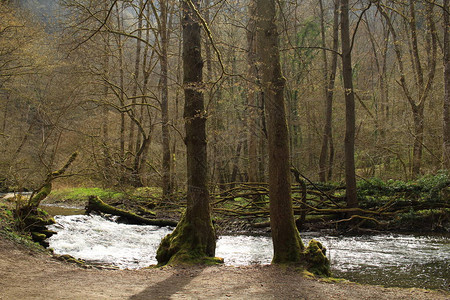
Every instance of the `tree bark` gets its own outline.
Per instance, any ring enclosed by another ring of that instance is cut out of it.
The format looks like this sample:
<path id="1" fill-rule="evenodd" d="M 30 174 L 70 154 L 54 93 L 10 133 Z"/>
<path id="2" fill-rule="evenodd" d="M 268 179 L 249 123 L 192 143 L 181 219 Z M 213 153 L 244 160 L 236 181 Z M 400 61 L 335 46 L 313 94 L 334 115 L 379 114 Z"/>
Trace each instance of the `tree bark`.
<path id="1" fill-rule="evenodd" d="M 123 52 L 123 47 L 122 38 L 121 34 L 116 36 L 118 49 L 119 71 L 119 87 L 120 89 L 118 93 L 119 101 L 121 106 L 125 106 L 124 97 L 125 96 L 124 91 L 124 75 Z M 124 159 L 125 151 L 125 112 L 121 111 L 120 114 L 120 120 L 119 137 L 120 135 L 119 146 L 120 151 L 119 153 L 120 159 Z M 120 32 L 123 28 L 122 24 L 123 18 L 121 18 L 121 14 L 119 8 L 119 3 L 115 3 L 116 9 L 117 27 Z"/>
<path id="2" fill-rule="evenodd" d="M 173 233 L 165 237 L 162 241 L 157 252 L 157 259 L 159 264 L 173 264 L 189 262 L 199 263 L 215 255 L 216 237 L 214 228 L 212 224 L 207 183 L 207 152 L 206 129 L 206 115 L 203 92 L 204 87 L 202 75 L 203 63 L 201 55 L 201 28 L 195 11 L 198 7 L 198 0 L 182 0 L 183 16 L 182 22 L 183 30 L 183 64 L 184 78 L 183 83 L 185 98 L 184 116 L 186 135 L 185 141 L 187 152 L 187 206 L 186 211 Z"/>
<path id="3" fill-rule="evenodd" d="M 325 105 L 325 122 L 323 134 L 321 151 L 319 159 L 319 180 L 323 182 L 327 181 L 327 173 L 328 175 L 328 180 L 331 180 L 332 174 L 332 165 L 334 154 L 332 135 L 332 119 L 333 99 L 336 73 L 337 69 L 337 56 L 338 44 L 339 22 L 339 0 L 335 0 L 333 24 L 333 43 L 332 48 L 334 51 L 332 54 L 331 70 L 328 73 L 328 67 L 326 50 L 324 22 L 325 24 L 323 8 L 321 10 L 322 46 L 324 47 L 323 54 L 324 65 Z"/>
<path id="4" fill-rule="evenodd" d="M 444 20 L 443 24 L 444 28 L 444 44 L 443 48 L 444 54 L 444 96 L 443 123 L 443 168 L 449 170 L 450 170 L 450 36 L 449 32 L 450 22 L 450 9 L 449 0 L 444 0 Z"/>
<path id="5" fill-rule="evenodd" d="M 131 115 L 136 118 L 136 110 L 135 106 L 136 102 L 136 98 L 138 87 L 138 82 L 140 70 L 141 47 L 142 29 L 143 18 L 144 10 L 144 5 L 143 0 L 139 0 L 139 8 L 137 30 L 136 49 L 134 69 L 134 83 L 132 93 L 132 97 L 130 111 Z M 136 125 L 134 120 L 131 118 L 129 129 L 128 151 L 132 153 L 134 152 L 136 143 L 135 136 Z"/>
<path id="6" fill-rule="evenodd" d="M 347 206 L 351 208 L 359 206 L 358 205 L 356 190 L 355 157 L 355 104 L 352 75 L 351 45 L 349 25 L 349 0 L 341 0 L 341 32 L 343 76 L 345 96 L 346 118 L 346 128 L 344 145 L 345 149 L 345 167 L 346 189 L 346 196 Z"/>
<path id="7" fill-rule="evenodd" d="M 109 66 L 109 57 L 110 53 L 109 44 L 109 34 L 104 32 L 103 39 L 103 57 L 102 68 L 104 85 L 103 88 L 103 92 L 104 102 L 102 106 L 102 123 L 101 127 L 102 133 L 103 169 L 103 177 L 107 184 L 110 184 L 111 180 L 110 172 L 111 164 L 109 149 L 108 143 L 109 143 L 108 109 L 108 94 L 109 88 L 108 88 Z M 108 4 L 105 0 L 103 10 L 104 8 L 105 19 L 108 8 Z"/>
<path id="8" fill-rule="evenodd" d="M 290 180 L 289 151 L 289 141 L 284 99 L 285 78 L 281 74 L 278 33 L 276 25 L 275 0 L 256 0 L 257 22 L 257 46 L 258 56 L 261 62 L 261 74 L 267 120 L 269 152 L 269 187 L 271 226 L 274 254 L 272 263 L 276 264 L 283 263 L 295 263 L 301 261 L 301 254 L 304 247 L 295 224 L 292 206 Z"/>
<path id="9" fill-rule="evenodd" d="M 161 102 L 162 124 L 162 150 L 163 154 L 162 161 L 162 177 L 163 197 L 167 198 L 172 194 L 171 178 L 171 174 L 170 170 L 171 164 L 170 138 L 169 127 L 168 93 L 168 48 L 169 44 L 167 23 L 168 23 L 167 1 L 160 1 L 161 13 L 160 21 L 161 53 L 160 61 L 161 69 Z"/>
<path id="10" fill-rule="evenodd" d="M 248 109 L 247 117 L 248 139 L 247 137 L 248 157 L 248 182 L 258 182 L 258 147 L 257 134 L 258 126 L 257 126 L 259 117 L 257 103 L 257 96 L 259 92 L 257 88 L 258 73 L 257 69 L 256 46 L 256 20 L 255 1 L 251 0 L 248 7 L 248 11 L 249 19 L 247 29 L 247 43 L 248 49 L 247 58 L 249 83 L 248 81 L 247 111 Z"/>

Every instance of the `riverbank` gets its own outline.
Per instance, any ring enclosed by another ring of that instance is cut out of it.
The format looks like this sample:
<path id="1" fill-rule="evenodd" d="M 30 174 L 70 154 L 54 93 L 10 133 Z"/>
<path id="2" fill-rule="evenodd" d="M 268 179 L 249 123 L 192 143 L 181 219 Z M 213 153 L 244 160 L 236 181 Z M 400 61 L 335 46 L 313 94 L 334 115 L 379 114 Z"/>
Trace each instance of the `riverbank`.
<path id="1" fill-rule="evenodd" d="M 450 174 L 440 173 L 435 176 L 426 176 L 415 181 L 407 182 L 391 180 L 384 182 L 377 179 L 363 180 L 358 183 L 358 199 L 360 208 L 352 211 L 352 219 L 358 220 L 355 225 L 349 226 L 346 210 L 345 189 L 337 184 L 326 184 L 312 183 L 306 186 L 306 191 L 301 191 L 297 185 L 293 185 L 293 206 L 299 230 L 308 231 L 332 230 L 342 234 L 353 234 L 387 232 L 446 233 L 450 232 L 450 209 L 448 201 L 450 197 Z M 75 187 L 55 189 L 42 203 L 84 207 L 88 202 L 89 195 L 97 196 L 107 204 L 117 208 L 129 211 L 146 218 L 178 220 L 185 207 L 185 195 L 181 192 L 175 194 L 169 199 L 162 200 L 161 189 L 153 187 L 132 188 L 127 190 L 117 190 Z M 269 209 L 267 187 L 263 184 L 242 183 L 223 191 L 211 192 L 212 216 L 219 235 L 239 232 L 255 232 L 264 234 L 269 232 Z M 303 202 L 303 198 L 307 199 L 305 208 Z"/>
<path id="2" fill-rule="evenodd" d="M 386 288 L 379 286 L 372 286 L 341 282 L 328 283 L 315 279 L 305 278 L 295 272 L 270 266 L 232 267 L 223 266 L 182 268 L 166 268 L 134 270 L 113 270 L 85 269 L 72 264 L 57 261 L 49 255 L 33 251 L 4 238 L 0 234 L 0 299 L 148 299 L 425 299 L 449 299 L 450 293 L 446 292 L 417 289 Z"/>

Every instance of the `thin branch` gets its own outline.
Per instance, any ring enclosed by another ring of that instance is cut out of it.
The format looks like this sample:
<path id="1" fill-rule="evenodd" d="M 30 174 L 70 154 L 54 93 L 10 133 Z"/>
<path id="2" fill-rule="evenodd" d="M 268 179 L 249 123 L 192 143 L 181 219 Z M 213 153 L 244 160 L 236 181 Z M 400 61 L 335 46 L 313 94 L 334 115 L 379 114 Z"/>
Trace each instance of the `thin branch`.
<path id="1" fill-rule="evenodd" d="M 77 46 L 70 51 L 74 51 L 80 47 L 80 46 L 88 41 L 94 37 L 106 24 L 109 17 L 110 16 L 115 5 L 118 0 L 114 0 L 109 9 L 106 15 L 104 20 L 101 23 L 100 27 L 99 27 L 87 38 L 81 42 L 76 45 Z M 88 10 L 92 17 L 94 15 Z M 98 20 L 97 17 L 96 19 Z"/>

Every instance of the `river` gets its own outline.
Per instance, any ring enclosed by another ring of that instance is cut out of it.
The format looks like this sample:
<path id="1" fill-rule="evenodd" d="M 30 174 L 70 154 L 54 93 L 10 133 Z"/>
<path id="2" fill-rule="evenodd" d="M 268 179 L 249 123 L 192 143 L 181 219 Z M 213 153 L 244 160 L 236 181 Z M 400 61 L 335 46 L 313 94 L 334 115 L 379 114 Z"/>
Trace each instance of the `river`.
<path id="1" fill-rule="evenodd" d="M 450 237 L 441 235 L 423 235 L 389 234 L 354 236 L 335 236 L 312 232 L 302 233 L 303 240 L 306 245 L 312 237 L 322 242 L 327 249 L 327 255 L 331 262 L 333 275 L 351 280 L 356 282 L 389 286 L 428 288 L 450 290 Z M 161 238 L 172 231 L 172 228 L 121 224 L 97 215 L 59 215 L 55 217 L 57 223 L 49 228 L 59 233 L 49 239 L 50 246 L 58 254 L 68 254 L 92 263 L 109 264 L 124 269 L 139 269 L 156 263 L 155 254 Z M 216 256 L 224 258 L 226 265 L 240 266 L 254 264 L 269 264 L 273 253 L 271 238 L 264 236 L 238 235 L 219 236 L 217 243 Z"/>

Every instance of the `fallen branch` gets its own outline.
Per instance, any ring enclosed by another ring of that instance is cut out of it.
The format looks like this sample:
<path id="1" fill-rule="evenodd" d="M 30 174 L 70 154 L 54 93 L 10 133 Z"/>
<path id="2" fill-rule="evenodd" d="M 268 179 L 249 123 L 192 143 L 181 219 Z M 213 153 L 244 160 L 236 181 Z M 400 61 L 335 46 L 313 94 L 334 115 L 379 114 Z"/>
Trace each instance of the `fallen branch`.
<path id="1" fill-rule="evenodd" d="M 101 200 L 98 196 L 90 196 L 88 202 L 86 209 L 86 215 L 93 211 L 109 214 L 115 215 L 123 218 L 130 224 L 143 225 L 166 226 L 170 226 L 175 227 L 177 224 L 177 222 L 172 220 L 156 219 L 151 219 L 145 218 L 131 212 L 120 209 L 107 204 Z"/>

